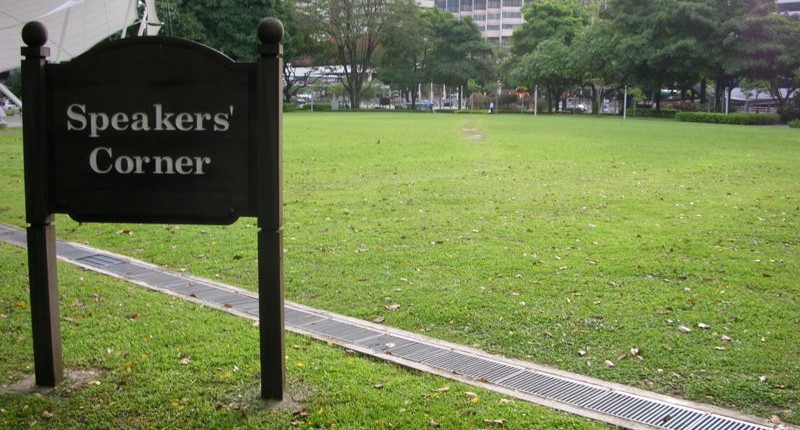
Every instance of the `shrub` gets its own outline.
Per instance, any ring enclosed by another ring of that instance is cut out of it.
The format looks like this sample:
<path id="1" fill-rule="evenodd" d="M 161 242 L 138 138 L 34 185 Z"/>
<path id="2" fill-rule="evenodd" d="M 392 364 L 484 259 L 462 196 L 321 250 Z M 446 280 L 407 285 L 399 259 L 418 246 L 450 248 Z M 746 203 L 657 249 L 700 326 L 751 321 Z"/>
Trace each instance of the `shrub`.
<path id="1" fill-rule="evenodd" d="M 800 119 L 796 119 L 789 121 L 787 124 L 792 128 L 800 128 Z"/>
<path id="2" fill-rule="evenodd" d="M 666 109 L 656 110 L 649 108 L 637 108 L 633 109 L 628 109 L 628 116 L 639 117 L 666 118 L 673 119 L 678 112 L 678 110 L 674 109 Z"/>
<path id="3" fill-rule="evenodd" d="M 682 122 L 694 122 L 724 124 L 747 125 L 773 125 L 779 123 L 779 118 L 777 114 L 763 114 L 737 113 L 729 114 L 702 112 L 682 112 L 675 115 L 675 119 Z"/>
<path id="4" fill-rule="evenodd" d="M 307 104 L 303 105 L 301 110 L 306 111 L 322 112 L 323 111 L 331 111 L 332 109 L 330 103 L 316 103 L 312 104 Z M 347 108 L 343 105 L 340 105 L 340 109 L 344 109 Z"/>

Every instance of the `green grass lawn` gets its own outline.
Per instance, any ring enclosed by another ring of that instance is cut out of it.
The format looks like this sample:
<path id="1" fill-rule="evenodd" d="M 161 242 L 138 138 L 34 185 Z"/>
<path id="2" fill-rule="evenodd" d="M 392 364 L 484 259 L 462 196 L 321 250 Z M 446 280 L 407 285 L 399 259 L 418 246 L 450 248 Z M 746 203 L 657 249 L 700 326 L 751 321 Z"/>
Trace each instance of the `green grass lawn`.
<path id="1" fill-rule="evenodd" d="M 796 283 L 800 272 L 800 133 L 788 128 L 726 126 L 578 116 L 397 115 L 399 114 L 286 115 L 284 125 L 286 299 L 364 319 L 385 318 L 385 324 L 497 353 L 694 400 L 800 424 L 800 286 Z M 59 238 L 77 241 L 246 288 L 255 289 L 256 259 L 254 219 L 244 219 L 228 227 L 204 226 L 78 224 L 61 215 L 57 221 Z M 21 156 L 18 134 L 0 134 L 0 221 L 24 226 Z"/>

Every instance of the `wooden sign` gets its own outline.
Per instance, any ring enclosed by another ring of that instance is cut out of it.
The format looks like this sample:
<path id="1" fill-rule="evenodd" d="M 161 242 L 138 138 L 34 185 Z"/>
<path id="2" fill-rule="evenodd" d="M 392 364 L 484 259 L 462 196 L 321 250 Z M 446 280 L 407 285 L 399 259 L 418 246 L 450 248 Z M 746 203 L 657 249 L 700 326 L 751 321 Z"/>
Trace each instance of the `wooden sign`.
<path id="1" fill-rule="evenodd" d="M 90 51 L 68 63 L 49 65 L 47 75 L 53 131 L 50 138 L 53 151 L 54 209 L 81 221 L 113 221 L 228 224 L 243 215 L 256 216 L 254 197 L 250 192 L 251 175 L 255 173 L 255 157 L 251 156 L 251 124 L 255 122 L 254 96 L 255 64 L 235 63 L 223 55 L 204 46 L 179 39 L 150 37 L 123 39 Z"/>
<path id="2" fill-rule="evenodd" d="M 53 213 L 66 213 L 77 221 L 210 224 L 230 224 L 243 215 L 258 217 L 259 280 L 262 382 L 262 398 L 282 399 L 285 382 L 283 323 L 282 180 L 281 150 L 282 132 L 282 23 L 269 17 L 258 24 L 259 58 L 256 63 L 239 63 L 206 46 L 176 38 L 148 37 L 125 39 L 102 44 L 67 63 L 48 64 L 47 33 L 39 22 L 28 23 L 23 29 L 22 71 L 25 112 L 23 126 L 27 218 L 36 385 L 55 386 L 63 377 L 60 338 Z"/>

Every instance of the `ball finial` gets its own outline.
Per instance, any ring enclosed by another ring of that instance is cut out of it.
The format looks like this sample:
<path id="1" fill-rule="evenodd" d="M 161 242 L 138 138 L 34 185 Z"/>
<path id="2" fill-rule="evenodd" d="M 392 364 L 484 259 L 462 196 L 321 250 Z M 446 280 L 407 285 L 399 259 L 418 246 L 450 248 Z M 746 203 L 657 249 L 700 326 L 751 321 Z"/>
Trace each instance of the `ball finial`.
<path id="1" fill-rule="evenodd" d="M 41 22 L 35 21 L 28 22 L 23 28 L 21 36 L 25 44 L 31 47 L 42 47 L 47 41 L 48 36 L 46 27 Z"/>
<path id="2" fill-rule="evenodd" d="M 282 23 L 277 19 L 272 17 L 261 19 L 257 29 L 257 35 L 262 44 L 273 44 L 278 43 L 282 40 L 284 33 L 284 28 Z"/>

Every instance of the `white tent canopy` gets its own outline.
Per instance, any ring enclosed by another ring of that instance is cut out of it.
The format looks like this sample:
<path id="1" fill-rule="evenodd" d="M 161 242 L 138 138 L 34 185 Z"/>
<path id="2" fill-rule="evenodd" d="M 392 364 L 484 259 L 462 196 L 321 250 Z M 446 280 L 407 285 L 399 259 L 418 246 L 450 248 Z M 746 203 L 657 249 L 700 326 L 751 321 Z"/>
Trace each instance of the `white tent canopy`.
<path id="1" fill-rule="evenodd" d="M 20 49 L 23 45 L 21 34 L 22 27 L 29 21 L 41 21 L 48 30 L 48 41 L 46 45 L 51 51 L 48 61 L 55 62 L 66 61 L 84 52 L 110 35 L 117 33 L 123 36 L 126 28 L 138 20 L 137 9 L 138 0 L 0 0 L 0 72 L 20 67 L 21 58 Z M 142 22 L 139 33 L 151 35 L 156 34 L 160 23 L 155 15 L 154 0 L 147 0 L 145 10 L 150 17 Z"/>

